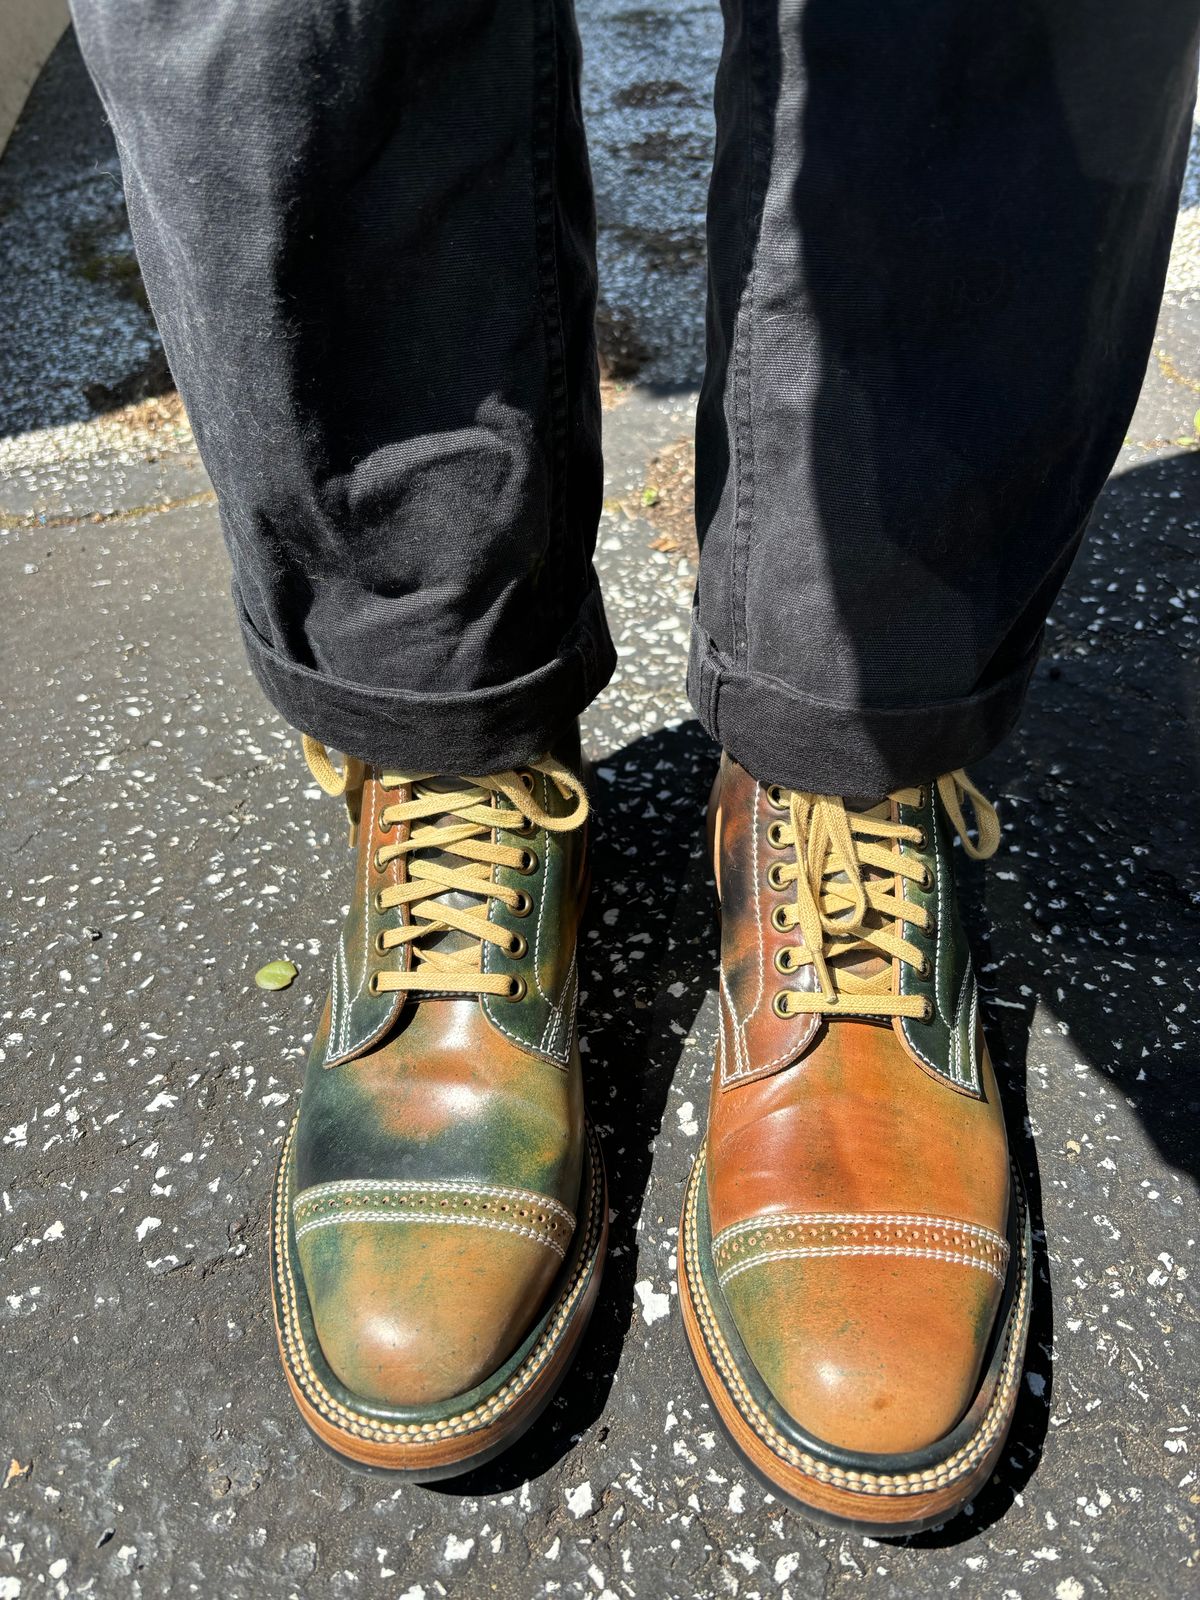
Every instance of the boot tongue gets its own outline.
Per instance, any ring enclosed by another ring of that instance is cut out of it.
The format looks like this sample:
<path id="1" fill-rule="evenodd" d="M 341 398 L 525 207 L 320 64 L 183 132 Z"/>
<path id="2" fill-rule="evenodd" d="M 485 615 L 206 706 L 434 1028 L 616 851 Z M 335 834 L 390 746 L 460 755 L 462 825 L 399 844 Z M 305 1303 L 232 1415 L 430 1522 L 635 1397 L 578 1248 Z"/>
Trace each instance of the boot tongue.
<path id="1" fill-rule="evenodd" d="M 471 936 L 456 928 L 451 927 L 439 933 L 431 933 L 420 940 L 421 948 L 451 952 L 464 949 L 476 943 Z M 450 906 L 463 911 L 478 908 L 480 898 L 462 890 L 447 890 L 429 896 L 429 903 Z M 460 795 L 468 791 L 472 786 L 462 778 L 447 775 L 423 780 L 421 786 L 424 791 Z M 455 854 L 430 846 L 411 855 L 410 861 L 437 862 L 452 869 L 461 869 L 465 864 L 464 860 Z M 448 811 L 425 820 L 420 826 L 427 828 L 457 825 L 461 819 Z"/>
<path id="2" fill-rule="evenodd" d="M 877 977 L 887 972 L 891 964 L 885 956 L 864 951 L 848 952 L 834 956 L 829 963 L 832 968 L 862 978 Z M 890 802 L 886 796 L 882 799 L 855 797 L 844 797 L 844 804 L 848 813 L 885 821 L 890 815 Z M 864 881 L 880 881 L 888 875 L 874 868 L 868 868 L 863 872 Z M 882 926 L 881 919 L 868 912 L 867 926 Z M 831 881 L 844 883 L 848 881 L 845 872 L 840 872 L 832 876 Z"/>

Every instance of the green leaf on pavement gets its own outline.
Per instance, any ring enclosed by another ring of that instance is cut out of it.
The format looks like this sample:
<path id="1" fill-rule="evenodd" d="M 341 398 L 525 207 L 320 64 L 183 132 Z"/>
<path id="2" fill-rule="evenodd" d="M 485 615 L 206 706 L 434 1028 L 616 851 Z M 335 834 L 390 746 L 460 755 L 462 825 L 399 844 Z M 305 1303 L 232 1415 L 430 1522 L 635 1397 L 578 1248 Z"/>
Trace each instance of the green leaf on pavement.
<path id="1" fill-rule="evenodd" d="M 255 983 L 263 990 L 280 990 L 289 986 L 299 973 L 297 967 L 289 960 L 281 959 L 267 963 L 255 973 Z"/>

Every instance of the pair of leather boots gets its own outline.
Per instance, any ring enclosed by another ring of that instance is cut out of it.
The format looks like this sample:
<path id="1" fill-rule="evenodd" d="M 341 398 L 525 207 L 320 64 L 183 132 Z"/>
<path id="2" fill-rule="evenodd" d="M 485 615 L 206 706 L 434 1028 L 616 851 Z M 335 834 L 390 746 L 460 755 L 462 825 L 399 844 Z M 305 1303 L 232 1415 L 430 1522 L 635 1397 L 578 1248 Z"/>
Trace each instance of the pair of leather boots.
<path id="1" fill-rule="evenodd" d="M 957 909 L 950 849 L 956 833 L 972 856 L 990 855 L 1000 838 L 994 813 L 961 772 L 863 804 L 765 786 L 724 756 L 709 805 L 709 837 L 722 915 L 718 1042 L 707 1130 L 684 1195 L 677 1270 L 685 1331 L 703 1383 L 735 1446 L 773 1491 L 809 1512 L 868 1531 L 903 1533 L 945 1521 L 988 1480 L 1001 1450 L 1018 1394 L 1030 1299 L 1030 1231 L 979 1019 L 975 980 Z M 606 1247 L 607 1207 L 602 1151 L 586 1117 L 576 1030 L 576 938 L 587 889 L 586 800 L 577 740 L 521 770 L 465 777 L 335 767 L 321 745 L 304 740 L 310 767 L 328 793 L 345 796 L 356 850 L 355 886 L 296 1117 L 282 1149 L 272 1206 L 272 1274 L 276 1323 L 286 1376 L 304 1419 L 322 1441 L 353 1461 L 427 1481 L 475 1468 L 512 1442 L 549 1402 L 578 1347 L 598 1292 Z M 979 842 L 967 832 L 964 799 L 974 807 Z"/>

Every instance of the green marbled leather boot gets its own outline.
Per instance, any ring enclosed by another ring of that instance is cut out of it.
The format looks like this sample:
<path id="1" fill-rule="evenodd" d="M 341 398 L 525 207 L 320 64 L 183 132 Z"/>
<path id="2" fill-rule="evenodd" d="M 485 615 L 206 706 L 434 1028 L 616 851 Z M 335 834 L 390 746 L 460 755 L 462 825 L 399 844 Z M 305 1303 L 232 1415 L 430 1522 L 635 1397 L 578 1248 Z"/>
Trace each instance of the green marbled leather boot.
<path id="1" fill-rule="evenodd" d="M 339 773 L 322 746 L 305 738 L 305 757 L 322 788 L 346 799 L 357 855 L 353 898 L 334 956 L 330 993 L 313 1044 L 299 1111 L 283 1146 L 272 1208 L 272 1273 L 276 1322 L 285 1373 L 304 1420 L 323 1442 L 357 1462 L 431 1480 L 474 1468 L 511 1442 L 548 1403 L 572 1358 L 595 1300 L 606 1244 L 607 1211 L 602 1156 L 585 1118 L 576 1028 L 576 935 L 586 893 L 586 793 L 576 773 L 579 752 L 543 757 L 522 770 L 475 776 L 376 771 L 350 759 Z"/>

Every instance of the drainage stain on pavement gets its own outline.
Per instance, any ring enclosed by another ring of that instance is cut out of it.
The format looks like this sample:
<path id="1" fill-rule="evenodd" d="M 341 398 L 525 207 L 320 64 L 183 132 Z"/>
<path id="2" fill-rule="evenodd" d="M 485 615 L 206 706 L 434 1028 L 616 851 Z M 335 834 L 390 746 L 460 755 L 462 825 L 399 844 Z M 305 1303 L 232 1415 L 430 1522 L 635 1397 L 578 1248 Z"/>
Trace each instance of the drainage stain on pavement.
<path id="1" fill-rule="evenodd" d="M 682 690 L 692 584 L 690 426 L 703 347 L 702 210 L 718 8 L 680 3 L 635 10 L 600 0 L 583 22 L 609 341 L 606 508 L 597 551 L 621 667 L 585 723 L 598 823 L 580 1002 L 590 1094 L 612 1177 L 612 1255 L 583 1357 L 546 1417 L 508 1457 L 461 1483 L 425 1490 L 351 1472 L 316 1448 L 294 1412 L 277 1365 L 266 1275 L 270 1173 L 295 1100 L 349 876 L 338 809 L 309 782 L 295 738 L 259 696 L 240 652 L 215 508 L 180 411 L 167 396 L 97 414 L 86 393 L 143 372 L 157 341 L 126 275 L 79 269 L 80 226 L 121 247 L 111 146 L 70 41 L 55 56 L 0 172 L 0 235 L 9 265 L 0 337 L 20 376 L 0 397 L 0 575 L 10 612 L 0 651 L 6 695 L 0 814 L 6 908 L 0 1042 L 0 1600 L 35 1596 L 476 1596 L 683 1600 L 956 1594 L 1013 1600 L 1180 1599 L 1195 1592 L 1198 1550 L 1196 1208 L 1200 1097 L 1196 1076 L 1200 831 L 1192 801 L 1200 768 L 1200 453 L 1179 446 L 1195 408 L 1186 379 L 1200 372 L 1200 275 L 1177 259 L 1146 391 L 1125 450 L 1055 614 L 1022 728 L 977 774 L 1001 804 L 1006 840 L 992 869 L 963 874 L 997 1062 L 1034 1213 L 1039 1290 L 1021 1408 L 997 1476 L 967 1514 L 937 1533 L 894 1543 L 835 1533 L 786 1510 L 746 1474 L 725 1443 L 687 1359 L 674 1284 L 675 1228 L 685 1175 L 703 1130 L 714 1035 L 716 941 L 700 821 L 716 755 L 692 719 Z M 254 975 L 275 960 L 299 969 L 289 988 L 264 993 Z M 33 232 L 14 254 L 7 226 Z M 673 263 L 653 241 L 680 241 Z"/>

